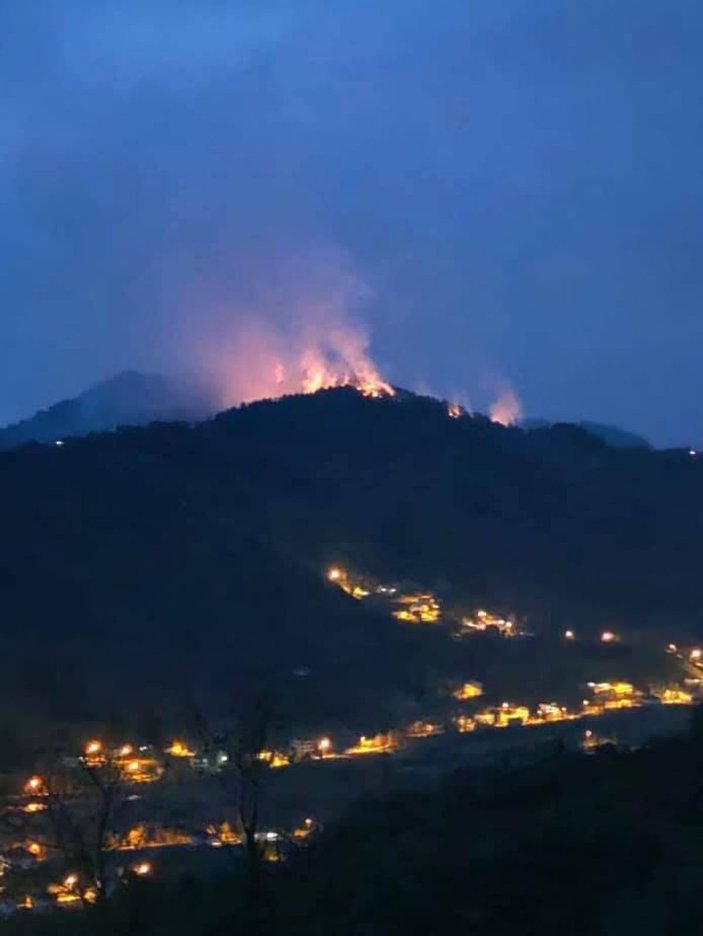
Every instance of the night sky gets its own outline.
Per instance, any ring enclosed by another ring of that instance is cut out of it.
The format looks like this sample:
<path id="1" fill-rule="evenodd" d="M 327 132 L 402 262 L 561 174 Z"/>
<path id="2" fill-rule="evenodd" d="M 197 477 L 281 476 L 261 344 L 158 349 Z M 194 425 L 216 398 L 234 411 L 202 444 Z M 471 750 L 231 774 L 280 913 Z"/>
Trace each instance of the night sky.
<path id="1" fill-rule="evenodd" d="M 207 365 L 207 347 L 224 347 L 245 321 L 291 331 L 311 308 L 319 326 L 327 310 L 367 324 L 374 358 L 387 378 L 403 386 L 467 400 L 483 411 L 499 385 L 512 384 L 530 416 L 597 420 L 644 433 L 657 443 L 703 443 L 703 259 L 703 4 L 696 0 L 193 0 L 0 0 L 0 423 L 17 419 L 127 367 L 159 371 L 197 370 Z"/>

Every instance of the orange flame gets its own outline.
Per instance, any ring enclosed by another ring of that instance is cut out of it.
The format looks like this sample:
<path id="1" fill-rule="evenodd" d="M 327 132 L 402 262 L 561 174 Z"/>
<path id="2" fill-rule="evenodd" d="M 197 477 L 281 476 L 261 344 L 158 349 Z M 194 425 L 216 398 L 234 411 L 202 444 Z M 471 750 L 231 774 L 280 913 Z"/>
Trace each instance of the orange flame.
<path id="1" fill-rule="evenodd" d="M 370 356 L 368 331 L 352 315 L 368 295 L 367 289 L 351 268 L 348 259 L 339 253 L 322 251 L 287 260 L 276 259 L 269 264 L 266 274 L 245 297 L 231 299 L 231 310 L 224 314 L 216 309 L 199 314 L 187 351 L 192 368 L 194 354 L 200 357 L 200 368 L 219 389 L 221 406 L 228 406 L 297 393 L 313 393 L 326 388 L 350 386 L 369 396 L 393 395 L 394 391 Z M 206 324 L 211 315 L 215 316 L 216 325 Z"/>
<path id="2" fill-rule="evenodd" d="M 354 387 L 368 397 L 394 396 L 394 388 L 384 380 L 368 353 L 368 338 L 359 327 L 348 325 L 338 325 L 323 333 L 317 333 L 317 329 L 308 329 L 302 336 L 291 339 L 263 325 L 252 325 L 241 331 L 227 355 L 231 364 L 226 368 L 221 364 L 220 369 L 225 370 L 223 405 L 228 406 L 265 398 L 273 398 L 296 393 L 311 394 L 320 390 L 344 386 Z"/>
<path id="3" fill-rule="evenodd" d="M 490 418 L 494 422 L 507 427 L 518 423 L 522 417 L 523 412 L 521 403 L 515 391 L 509 386 L 506 386 L 501 389 L 499 394 L 495 401 L 491 404 L 490 411 Z"/>

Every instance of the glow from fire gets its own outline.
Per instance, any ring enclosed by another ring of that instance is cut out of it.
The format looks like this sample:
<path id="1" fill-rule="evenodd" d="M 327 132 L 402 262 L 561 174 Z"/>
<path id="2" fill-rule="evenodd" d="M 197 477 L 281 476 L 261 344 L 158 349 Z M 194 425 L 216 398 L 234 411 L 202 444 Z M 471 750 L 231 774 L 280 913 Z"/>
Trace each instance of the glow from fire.
<path id="1" fill-rule="evenodd" d="M 231 364 L 224 376 L 223 405 L 230 406 L 238 403 L 299 393 L 311 394 L 321 390 L 345 386 L 354 387 L 368 397 L 394 396 L 394 389 L 382 376 L 369 354 L 367 336 L 361 327 L 347 323 L 339 323 L 328 328 L 305 327 L 300 333 L 292 336 L 278 332 L 267 326 L 252 324 L 240 331 L 228 351 Z"/>
<path id="2" fill-rule="evenodd" d="M 523 413 L 522 405 L 515 391 L 509 385 L 505 385 L 501 388 L 497 397 L 491 405 L 489 413 L 492 421 L 506 427 L 517 424 L 521 420 Z"/>
<path id="3" fill-rule="evenodd" d="M 370 333 L 356 315 L 369 299 L 368 288 L 357 274 L 349 258 L 339 252 L 323 250 L 304 253 L 296 257 L 270 259 L 265 268 L 259 269 L 256 282 L 242 293 L 235 287 L 230 296 L 217 301 L 221 308 L 199 309 L 190 338 L 186 333 L 179 339 L 188 346 L 189 366 L 201 371 L 217 387 L 221 406 L 226 406 L 343 386 L 355 387 L 368 396 L 394 395 L 394 390 L 370 356 Z"/>

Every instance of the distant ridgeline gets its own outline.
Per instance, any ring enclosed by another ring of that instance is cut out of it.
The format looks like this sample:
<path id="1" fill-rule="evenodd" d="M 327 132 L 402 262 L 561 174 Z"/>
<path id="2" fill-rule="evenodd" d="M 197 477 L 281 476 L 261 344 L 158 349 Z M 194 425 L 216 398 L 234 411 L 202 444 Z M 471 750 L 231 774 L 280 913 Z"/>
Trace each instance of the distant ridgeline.
<path id="1" fill-rule="evenodd" d="M 440 624 L 417 628 L 350 596 L 325 578 L 331 564 L 373 571 L 381 582 L 415 581 L 449 608 L 491 608 L 525 619 L 537 636 L 531 641 L 486 642 L 485 671 L 496 657 L 515 673 L 544 664 L 543 636 L 573 627 L 579 634 L 653 632 L 664 641 L 703 630 L 703 462 L 686 452 L 615 447 L 576 425 L 505 429 L 480 416 L 449 417 L 446 403 L 406 393 L 371 399 L 348 387 L 243 406 L 196 424 L 181 410 L 179 424 L 160 424 L 71 439 L 68 434 L 123 423 L 116 410 L 95 405 L 91 421 L 75 413 L 76 401 L 63 404 L 4 434 L 31 434 L 63 445 L 26 446 L 0 454 L 0 596 L 6 668 L 0 692 L 26 712 L 29 698 L 68 716 L 98 710 L 110 698 L 121 706 L 150 699 L 159 710 L 193 695 L 235 690 L 237 673 L 261 673 L 303 718 L 322 708 L 330 720 L 357 716 L 370 731 L 385 706 L 424 706 L 437 679 L 484 679 L 474 640 L 449 641 Z M 141 421 L 165 416 L 159 389 L 139 393 Z"/>
<path id="2" fill-rule="evenodd" d="M 652 448 L 651 444 L 643 437 L 616 427 L 589 421 L 580 421 L 576 425 L 590 434 L 602 440 L 612 447 L 621 449 L 638 448 Z M 522 427 L 526 429 L 542 428 L 557 425 L 546 420 L 532 418 L 521 421 Z"/>
<path id="3" fill-rule="evenodd" d="M 52 442 L 72 436 L 81 436 L 92 432 L 109 431 L 121 426 L 138 426 L 157 421 L 196 421 L 212 416 L 216 409 L 212 395 L 202 386 L 190 379 L 176 380 L 164 376 L 125 371 L 106 381 L 92 387 L 75 398 L 59 402 L 27 419 L 0 429 L 0 449 L 8 449 L 31 441 Z"/>

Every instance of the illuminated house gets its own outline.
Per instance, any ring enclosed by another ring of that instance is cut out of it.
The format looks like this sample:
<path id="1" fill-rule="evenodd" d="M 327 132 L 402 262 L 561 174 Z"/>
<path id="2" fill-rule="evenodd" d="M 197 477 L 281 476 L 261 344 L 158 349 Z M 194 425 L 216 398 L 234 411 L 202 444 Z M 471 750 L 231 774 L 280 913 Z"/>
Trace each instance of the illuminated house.
<path id="1" fill-rule="evenodd" d="M 656 690 L 654 693 L 663 704 L 686 705 L 693 703 L 693 697 L 691 693 L 682 690 L 674 687 L 675 688 L 665 688 L 661 690 Z"/>
<path id="2" fill-rule="evenodd" d="M 132 828 L 120 838 L 116 838 L 110 846 L 112 850 L 139 850 L 148 848 L 191 845 L 194 837 L 183 829 L 166 827 L 156 824 L 141 824 Z"/>
<path id="3" fill-rule="evenodd" d="M 496 725 L 497 719 L 495 710 L 487 709 L 486 710 L 479 712 L 474 715 L 474 720 L 475 726 L 492 727 Z"/>
<path id="4" fill-rule="evenodd" d="M 362 736 L 357 744 L 347 749 L 345 753 L 349 755 L 365 755 L 385 753 L 390 753 L 398 749 L 398 739 L 394 732 L 387 733 L 380 733 L 372 737 Z"/>
<path id="5" fill-rule="evenodd" d="M 402 594 L 395 598 L 395 603 L 398 607 L 392 612 L 394 619 L 408 623 L 435 623 L 439 621 L 441 614 L 440 604 L 433 594 L 429 593 Z"/>
<path id="6" fill-rule="evenodd" d="M 514 621 L 494 615 L 485 610 L 478 610 L 473 618 L 463 618 L 461 623 L 463 631 L 467 634 L 484 632 L 492 630 L 497 632 L 506 637 L 524 636 L 526 632 L 520 630 L 516 625 Z"/>
<path id="7" fill-rule="evenodd" d="M 175 758 L 192 758 L 196 756 L 196 752 L 184 741 L 176 739 L 171 744 L 164 752 Z"/>
<path id="8" fill-rule="evenodd" d="M 44 779 L 38 775 L 32 775 L 26 782 L 23 789 L 24 793 L 28 795 L 39 796 L 44 796 L 48 794 Z"/>
<path id="9" fill-rule="evenodd" d="M 322 758 L 331 755 L 333 751 L 333 743 L 331 738 L 324 736 L 319 738 L 295 739 L 291 742 L 291 752 L 294 760 L 301 760 L 314 757 Z"/>
<path id="10" fill-rule="evenodd" d="M 413 723 L 406 728 L 406 734 L 408 737 L 421 738 L 429 737 L 444 733 L 444 728 L 442 724 L 426 722 L 421 720 Z"/>
<path id="11" fill-rule="evenodd" d="M 530 720 L 530 711 L 528 707 L 521 705 L 515 705 L 505 702 L 495 709 L 486 709 L 474 715 L 474 721 L 476 726 L 503 728 L 513 725 L 526 725 Z"/>
<path id="12" fill-rule="evenodd" d="M 290 766 L 290 758 L 286 753 L 272 750 L 262 750 L 257 755 L 257 759 L 266 763 L 272 768 L 278 768 Z"/>
<path id="13" fill-rule="evenodd" d="M 476 727 L 476 722 L 474 718 L 466 715 L 458 715 L 453 718 L 452 721 L 457 731 L 461 733 L 466 733 L 474 731 Z"/>
<path id="14" fill-rule="evenodd" d="M 549 721 L 559 721 L 564 720 L 570 717 L 565 706 L 560 706 L 553 701 L 548 703 L 539 703 L 536 712 L 538 719 Z"/>
<path id="15" fill-rule="evenodd" d="M 474 681 L 470 681 L 465 683 L 453 693 L 453 697 L 459 701 L 468 701 L 480 697 L 483 693 L 483 688 L 482 684 Z"/>
<path id="16" fill-rule="evenodd" d="M 239 845 L 242 841 L 242 836 L 232 829 L 231 825 L 226 821 L 220 824 L 212 824 L 208 826 L 206 831 L 208 838 L 209 844 L 216 847 L 220 847 L 224 845 Z"/>
<path id="17" fill-rule="evenodd" d="M 516 724 L 523 725 L 529 721 L 530 715 L 529 707 L 519 705 L 513 705 L 504 701 L 496 713 L 496 726 L 501 727 L 505 727 Z"/>
<path id="18" fill-rule="evenodd" d="M 370 591 L 360 583 L 352 581 L 347 570 L 338 566 L 334 566 L 328 569 L 327 574 L 327 580 L 336 585 L 348 594 L 359 600 L 369 596 Z"/>
<path id="19" fill-rule="evenodd" d="M 311 834 L 320 828 L 313 818 L 306 818 L 301 826 L 294 828 L 292 832 L 292 838 L 295 840 L 302 840 L 308 838 Z"/>
<path id="20" fill-rule="evenodd" d="M 292 740 L 290 747 L 294 760 L 301 760 L 318 755 L 318 739 L 303 739 L 297 738 Z"/>
<path id="21" fill-rule="evenodd" d="M 123 779 L 130 783 L 147 783 L 154 782 L 160 779 L 164 771 L 163 767 L 154 757 L 148 757 L 139 756 L 131 758 L 125 758 L 118 763 Z"/>
<path id="22" fill-rule="evenodd" d="M 634 685 L 628 682 L 622 681 L 590 683 L 588 685 L 596 695 L 611 695 L 617 697 L 631 697 L 637 694 Z"/>
<path id="23" fill-rule="evenodd" d="M 597 698 L 597 705 L 588 709 L 595 712 L 598 707 L 607 710 L 637 707 L 641 702 L 643 693 L 636 689 L 633 684 L 622 680 L 609 682 L 587 683 L 589 687 Z"/>
<path id="24" fill-rule="evenodd" d="M 107 758 L 102 741 L 96 739 L 90 741 L 85 745 L 83 755 L 84 763 L 88 766 L 93 768 L 105 765 L 107 762 Z"/>

